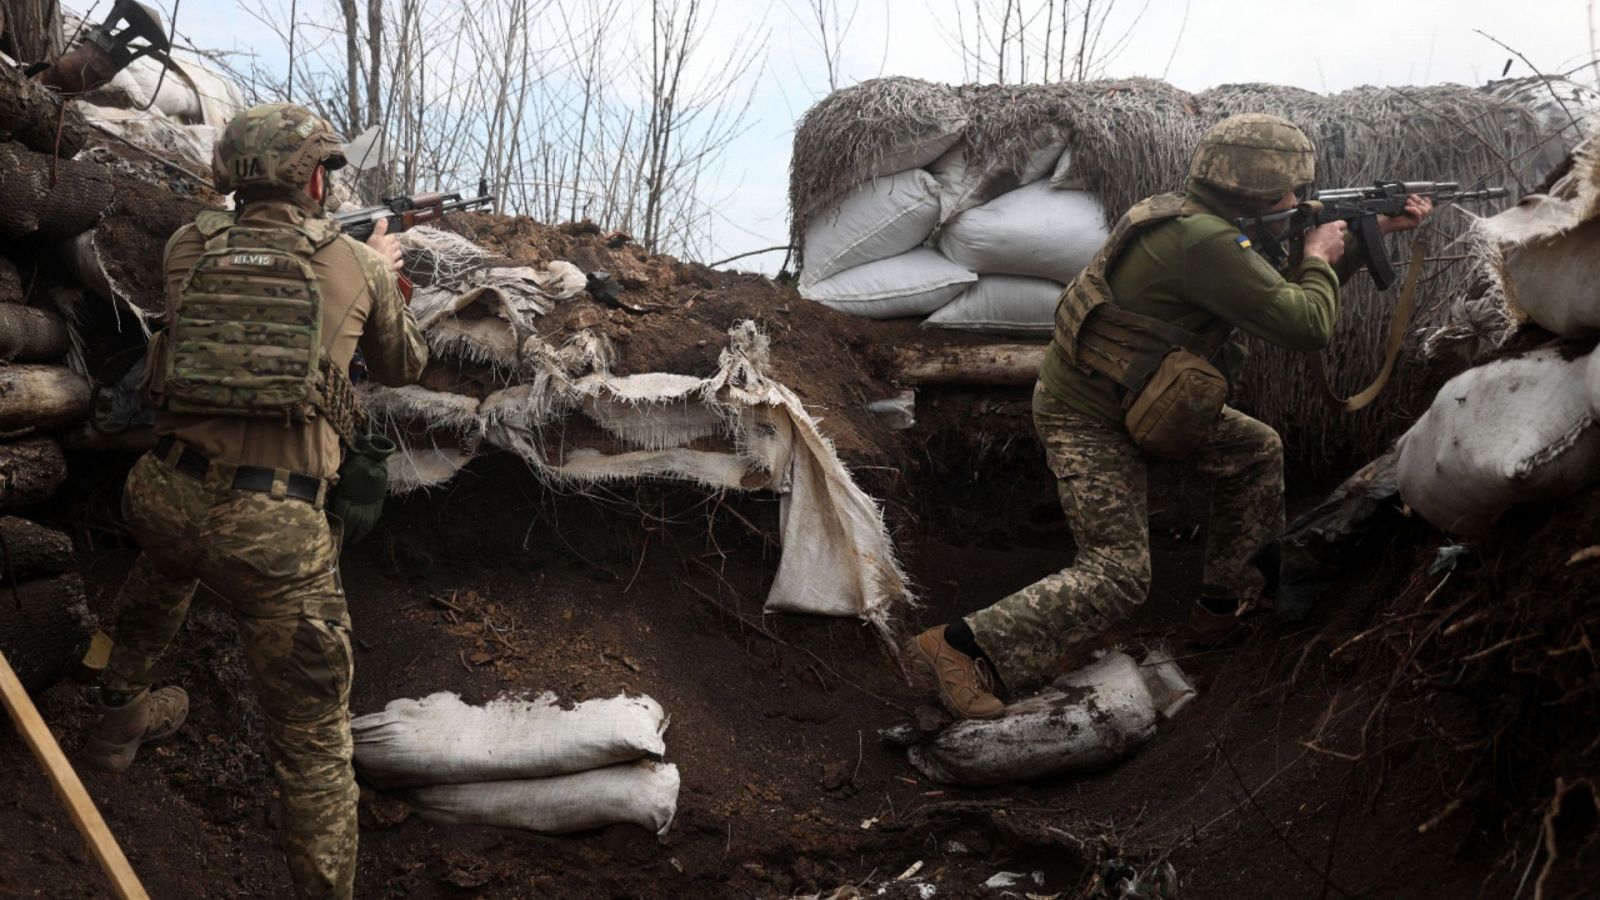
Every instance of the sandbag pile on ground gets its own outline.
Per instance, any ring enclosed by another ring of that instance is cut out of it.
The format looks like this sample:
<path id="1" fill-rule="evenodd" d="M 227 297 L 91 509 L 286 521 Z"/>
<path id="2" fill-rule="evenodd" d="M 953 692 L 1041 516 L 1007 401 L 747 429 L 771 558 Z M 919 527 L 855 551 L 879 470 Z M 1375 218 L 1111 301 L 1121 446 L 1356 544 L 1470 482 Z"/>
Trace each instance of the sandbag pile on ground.
<path id="1" fill-rule="evenodd" d="M 1055 774 L 1091 772 L 1124 757 L 1154 737 L 1158 721 L 1173 717 L 1197 693 L 1175 662 L 1164 652 L 1154 651 L 1139 663 L 1122 651 L 1110 653 L 1084 669 L 1060 677 L 1045 690 L 1009 705 L 998 719 L 964 720 L 926 732 L 912 723 L 884 731 L 884 739 L 907 748 L 908 759 L 925 776 L 940 783 L 985 786 L 1027 781 Z"/>
<path id="2" fill-rule="evenodd" d="M 1493 274 L 1493 287 L 1517 316 L 1554 335 L 1559 343 L 1474 368 L 1445 383 L 1426 413 L 1399 441 L 1398 483 L 1403 500 L 1436 526 L 1464 535 L 1482 534 L 1513 505 L 1554 501 L 1600 480 L 1600 350 L 1593 349 L 1600 331 L 1600 200 L 1600 142 L 1589 140 L 1573 155 L 1571 170 L 1545 194 L 1526 197 L 1516 207 L 1479 223 L 1474 231 L 1478 247 Z"/>
<path id="3" fill-rule="evenodd" d="M 1584 137 L 1596 95 L 1556 78 L 1548 84 L 1498 83 L 1485 89 L 1456 86 L 1360 88 L 1333 95 L 1262 84 L 1225 85 L 1193 95 L 1151 79 L 1048 85 L 976 85 L 949 87 L 899 78 L 864 82 L 834 93 L 809 110 L 796 128 L 790 180 L 791 240 L 802 250 L 801 295 L 847 311 L 874 316 L 924 315 L 931 326 L 1026 335 L 1048 335 L 1059 285 L 1073 276 L 1104 239 L 1109 221 L 1143 197 L 1182 188 L 1193 147 L 1209 125 L 1231 114 L 1259 111 L 1281 115 L 1299 124 L 1318 145 L 1318 187 L 1357 186 L 1384 180 L 1455 180 L 1470 186 L 1502 183 L 1524 193 Z M 1468 293 L 1479 275 L 1460 252 L 1447 249 L 1485 208 L 1441 210 L 1424 235 L 1430 267 L 1406 354 L 1392 386 L 1373 411 L 1352 417 L 1323 406 L 1305 356 L 1251 341 L 1254 362 L 1240 377 L 1238 404 L 1286 433 L 1298 454 L 1325 459 L 1349 452 L 1381 453 L 1427 397 L 1421 391 L 1462 368 L 1461 347 L 1477 353 L 1504 338 L 1508 322 L 1500 307 Z M 1381 364 L 1392 301 L 1361 276 L 1344 290 L 1331 361 L 1337 387 L 1372 377 Z M 872 250 L 843 259 L 832 250 L 840 245 Z M 920 246 L 908 244 L 919 230 L 926 238 Z M 1405 259 L 1397 241 L 1390 258 Z"/>
<path id="4" fill-rule="evenodd" d="M 381 712 L 353 718 L 354 765 L 362 779 L 381 789 L 400 791 L 423 818 L 436 824 L 492 825 L 556 835 L 619 824 L 634 824 L 664 835 L 675 815 L 680 780 L 676 765 L 661 763 L 668 720 L 659 704 L 645 696 L 590 700 L 564 708 L 552 693 L 527 701 L 500 699 L 481 706 L 468 705 L 453 693 L 437 693 L 419 700 L 395 699 Z"/>
<path id="5" fill-rule="evenodd" d="M 856 484 L 795 393 L 769 376 L 769 340 L 748 320 L 734 324 L 710 376 L 661 371 L 613 374 L 615 346 L 598 319 L 561 340 L 546 322 L 584 293 L 589 279 L 572 264 L 556 260 L 541 268 L 508 265 L 459 235 L 419 227 L 400 236 L 419 288 L 412 305 L 434 356 L 419 385 L 391 389 L 368 385 L 361 390 L 369 413 L 403 448 L 390 459 L 390 486 L 395 493 L 444 484 L 478 453 L 493 447 L 516 453 L 552 484 L 579 489 L 609 480 L 678 479 L 718 490 L 771 491 L 780 495 L 779 535 L 783 550 L 766 605 L 768 610 L 859 617 L 886 628 L 888 617 L 908 594 L 878 507 Z"/>

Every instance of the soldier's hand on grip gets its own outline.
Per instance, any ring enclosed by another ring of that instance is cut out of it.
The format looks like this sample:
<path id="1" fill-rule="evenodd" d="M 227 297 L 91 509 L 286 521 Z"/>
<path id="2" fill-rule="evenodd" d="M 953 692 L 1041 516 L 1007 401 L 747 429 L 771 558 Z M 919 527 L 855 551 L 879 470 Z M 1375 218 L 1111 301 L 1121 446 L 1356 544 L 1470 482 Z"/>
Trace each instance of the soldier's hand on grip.
<path id="1" fill-rule="evenodd" d="M 1305 257 L 1322 259 L 1331 265 L 1338 263 L 1344 254 L 1345 248 L 1345 237 L 1348 227 L 1347 223 L 1341 220 L 1328 223 L 1308 231 L 1304 239 L 1303 252 Z"/>
<path id="2" fill-rule="evenodd" d="M 397 272 L 401 270 L 403 265 L 403 255 L 396 237 L 387 233 L 388 229 L 387 219 L 379 219 L 375 224 L 373 232 L 366 242 L 368 246 L 382 254 L 389 262 L 393 270 Z"/>

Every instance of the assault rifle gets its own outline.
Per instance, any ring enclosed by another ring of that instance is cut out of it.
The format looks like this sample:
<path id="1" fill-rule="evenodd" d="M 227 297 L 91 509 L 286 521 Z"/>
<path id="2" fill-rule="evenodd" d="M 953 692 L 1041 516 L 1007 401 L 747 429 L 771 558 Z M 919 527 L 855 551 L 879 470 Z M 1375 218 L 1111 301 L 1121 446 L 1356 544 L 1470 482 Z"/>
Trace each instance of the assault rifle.
<path id="1" fill-rule="evenodd" d="M 418 225 L 438 220 L 448 213 L 494 204 L 497 200 L 488 194 L 486 181 L 480 179 L 478 196 L 466 200 L 458 193 L 431 192 L 383 199 L 382 204 L 331 216 L 343 233 L 357 240 L 364 241 L 371 236 L 378 220 L 388 220 L 388 233 L 397 233 Z"/>
<path id="2" fill-rule="evenodd" d="M 1414 194 L 1431 198 L 1436 206 L 1467 201 L 1485 201 L 1507 197 L 1508 191 L 1502 187 L 1462 191 L 1458 182 L 1380 182 L 1371 187 L 1338 188 L 1320 191 L 1311 199 L 1290 210 L 1239 219 L 1238 225 L 1242 231 L 1249 229 L 1250 240 L 1257 242 L 1265 256 L 1279 266 L 1289 257 L 1282 242 L 1300 239 L 1307 230 L 1335 221 L 1346 221 L 1356 237 L 1368 270 L 1380 291 L 1394 282 L 1395 273 L 1382 243 L 1378 217 L 1403 214 L 1407 197 Z M 1275 236 L 1267 225 L 1285 221 L 1289 222 L 1287 231 Z"/>

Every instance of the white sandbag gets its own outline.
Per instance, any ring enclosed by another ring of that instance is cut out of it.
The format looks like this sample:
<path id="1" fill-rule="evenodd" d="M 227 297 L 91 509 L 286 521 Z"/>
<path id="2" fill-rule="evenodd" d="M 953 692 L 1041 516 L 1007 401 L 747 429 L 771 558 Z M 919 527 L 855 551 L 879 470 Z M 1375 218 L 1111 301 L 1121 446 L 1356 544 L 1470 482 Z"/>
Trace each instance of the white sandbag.
<path id="1" fill-rule="evenodd" d="M 353 718 L 354 764 L 364 778 L 380 788 L 416 785 L 540 778 L 589 770 L 663 753 L 666 718 L 659 704 L 645 696 L 590 700 L 563 709 L 549 692 L 532 701 L 497 700 L 483 706 L 468 706 L 454 693 L 440 692 L 418 700 L 400 698 L 390 702 L 382 712 Z"/>
<path id="2" fill-rule="evenodd" d="M 983 274 L 1004 274 L 1048 279 L 1061 283 L 1070 282 L 1109 238 L 1099 198 L 1091 192 L 1052 189 L 1046 181 L 1036 181 L 1003 195 L 962 215 L 942 229 L 938 247 L 949 260 Z"/>
<path id="3" fill-rule="evenodd" d="M 923 134 L 896 141 L 886 152 L 875 158 L 868 174 L 868 178 L 877 178 L 909 170 L 924 169 L 947 154 L 960 141 L 969 121 L 964 116 L 943 121 L 930 126 Z"/>
<path id="4" fill-rule="evenodd" d="M 1398 480 L 1401 499 L 1430 522 L 1444 530 L 1466 535 L 1481 533 L 1514 504 L 1553 501 L 1600 479 L 1600 428 L 1596 428 L 1587 378 L 1591 358 L 1563 359 L 1558 349 L 1548 349 L 1474 368 L 1450 380 L 1440 390 L 1427 412 L 1399 441 Z"/>
<path id="5" fill-rule="evenodd" d="M 968 288 L 953 301 L 936 311 L 924 322 L 925 326 L 985 333 L 1047 335 L 1052 332 L 1054 312 L 1063 284 L 1051 280 L 1004 275 L 980 275 L 976 283 Z"/>
<path id="6" fill-rule="evenodd" d="M 943 783 L 984 786 L 1032 780 L 1056 773 L 1093 771 L 1125 756 L 1155 736 L 1157 720 L 1175 715 L 1196 693 L 1173 659 L 1163 652 L 1150 653 L 1142 664 L 1118 651 L 1081 670 L 1061 677 L 1039 694 L 1009 705 L 1000 719 L 959 721 L 929 737 L 914 737 L 910 725 L 884 735 L 889 741 L 909 743 L 908 758 L 924 776 Z"/>
<path id="7" fill-rule="evenodd" d="M 1069 149 L 1064 149 L 1057 162 L 1049 181 L 1051 186 L 1058 189 L 1083 190 L 1086 186 L 1084 179 L 1074 166 L 1075 157 Z"/>
<path id="8" fill-rule="evenodd" d="M 662 836 L 669 828 L 675 815 L 681 778 L 674 764 L 631 763 L 549 778 L 436 785 L 418 788 L 408 793 L 408 799 L 425 821 L 441 825 L 482 825 L 523 829 L 545 834 L 563 834 L 621 824 L 636 824 Z"/>
<path id="9" fill-rule="evenodd" d="M 109 85 L 124 89 L 138 106 L 147 106 L 154 95 L 154 107 L 172 119 L 188 124 L 210 125 L 220 131 L 234 115 L 246 108 L 242 91 L 232 81 L 194 61 L 175 58 L 163 77 L 163 63 L 148 56 L 136 59 L 111 79 Z"/>
<path id="10" fill-rule="evenodd" d="M 799 289 L 801 296 L 846 313 L 879 319 L 928 314 L 944 305 L 977 279 L 976 274 L 948 260 L 933 250 L 921 248 L 897 256 L 855 267 L 811 285 L 802 285 Z"/>
<path id="11" fill-rule="evenodd" d="M 1595 249 L 1600 239 L 1600 155 L 1590 143 L 1573 153 L 1571 170 L 1552 185 L 1548 193 L 1524 196 L 1514 207 L 1472 223 L 1478 251 L 1491 264 L 1509 305 L 1547 330 L 1572 338 L 1600 333 L 1600 266 Z"/>
<path id="12" fill-rule="evenodd" d="M 925 170 L 916 169 L 868 181 L 852 190 L 837 205 L 807 218 L 805 239 L 805 263 L 800 279 L 802 285 L 813 284 L 852 267 L 902 254 L 921 245 L 933 231 L 939 216 L 938 183 Z"/>
<path id="13" fill-rule="evenodd" d="M 76 100 L 74 107 L 96 125 L 138 146 L 179 156 L 194 170 L 209 172 L 213 149 L 220 129 L 209 125 L 187 125 L 170 118 L 156 109 L 145 111 L 98 106 Z"/>
<path id="14" fill-rule="evenodd" d="M 1600 220 L 1592 219 L 1568 231 L 1504 250 L 1500 273 L 1508 301 L 1542 327 L 1556 334 L 1568 337 L 1592 336 L 1600 332 Z"/>
<path id="15" fill-rule="evenodd" d="M 928 167 L 940 185 L 940 222 L 949 222 L 964 213 L 1022 185 L 1050 176 L 1066 151 L 1066 136 L 1057 129 L 1047 127 L 1034 136 L 1033 146 L 1018 166 L 1009 166 L 996 161 L 980 164 L 971 162 L 966 143 L 957 144 Z"/>

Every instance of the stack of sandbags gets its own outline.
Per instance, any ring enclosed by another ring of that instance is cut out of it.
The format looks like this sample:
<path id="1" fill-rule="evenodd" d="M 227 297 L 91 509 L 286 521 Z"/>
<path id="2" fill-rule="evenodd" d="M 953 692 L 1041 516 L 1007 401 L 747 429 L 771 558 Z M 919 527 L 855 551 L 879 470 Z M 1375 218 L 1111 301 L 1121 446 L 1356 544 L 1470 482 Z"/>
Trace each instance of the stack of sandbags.
<path id="1" fill-rule="evenodd" d="M 993 104 L 1016 108 L 1011 90 L 988 86 L 949 87 L 896 77 L 867 82 L 835 93 L 808 111 L 797 130 L 791 196 L 797 232 L 803 235 L 802 296 L 842 311 L 874 318 L 932 315 L 928 323 L 965 330 L 1045 333 L 1062 283 L 1073 276 L 1105 238 L 1104 213 L 1094 195 L 1073 188 L 1065 120 L 1046 116 L 1025 122 L 997 147 L 984 142 L 995 130 Z M 808 154 L 828 154 L 829 164 L 820 168 L 804 162 Z"/>
<path id="2" fill-rule="evenodd" d="M 363 780 L 381 789 L 400 791 L 424 819 L 435 824 L 492 825 L 558 835 L 619 824 L 634 824 L 664 835 L 675 815 L 680 779 L 675 765 L 661 763 L 667 719 L 659 704 L 645 696 L 591 700 L 564 708 L 551 693 L 530 701 L 500 699 L 481 706 L 469 706 L 453 693 L 437 693 L 419 700 L 395 699 L 381 712 L 352 719 L 355 768 Z"/>
<path id="3" fill-rule="evenodd" d="M 1158 722 L 1174 716 L 1197 692 L 1174 661 L 1164 652 L 1154 651 L 1141 664 L 1122 651 L 1110 653 L 1088 667 L 1060 677 L 1043 691 L 1009 705 L 998 719 L 961 720 L 947 726 L 924 729 L 910 723 L 882 732 L 887 741 L 907 748 L 908 760 L 927 778 L 943 783 L 971 786 L 986 786 L 1027 781 L 1056 774 L 1092 772 L 1128 755 L 1155 736 Z"/>
<path id="4" fill-rule="evenodd" d="M 28 691 L 42 690 L 68 674 L 85 649 L 92 624 L 81 577 L 70 571 L 73 561 L 71 540 L 64 534 L 20 518 L 4 516 L 0 518 L 0 649 Z"/>
<path id="5" fill-rule="evenodd" d="M 1600 147 L 1591 139 L 1574 154 L 1572 170 L 1545 194 L 1526 197 L 1516 207 L 1477 224 L 1476 237 L 1497 289 L 1513 312 L 1565 340 L 1556 345 L 1470 369 L 1444 384 L 1424 416 L 1399 440 L 1398 478 L 1401 496 L 1413 509 L 1441 528 L 1464 535 L 1480 534 L 1513 505 L 1553 501 L 1600 480 L 1600 352 L 1593 349 L 1600 327 L 1600 217 Z"/>
<path id="6" fill-rule="evenodd" d="M 66 463 L 55 433 L 86 420 L 91 400 L 88 381 L 63 364 L 70 345 L 62 318 L 52 310 L 26 304 L 25 289 L 17 269 L 11 261 L 0 256 L 0 509 L 34 505 L 48 498 L 66 478 Z"/>

